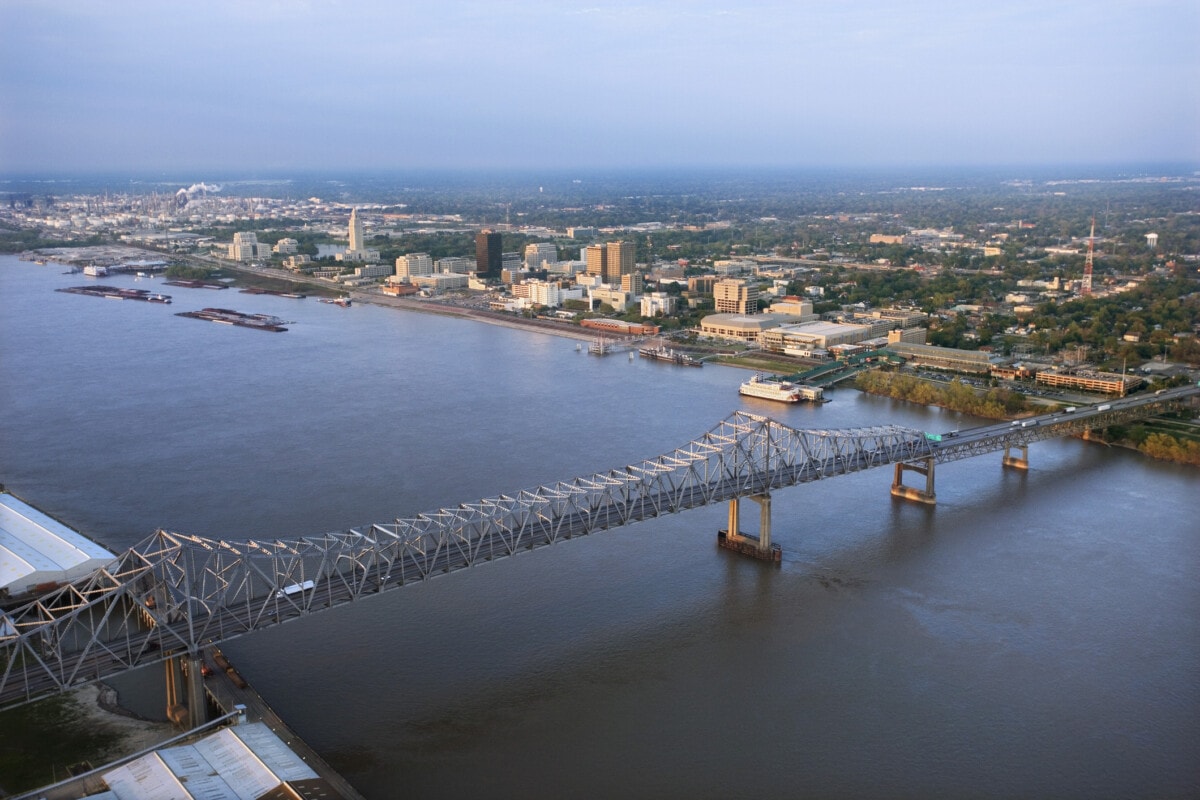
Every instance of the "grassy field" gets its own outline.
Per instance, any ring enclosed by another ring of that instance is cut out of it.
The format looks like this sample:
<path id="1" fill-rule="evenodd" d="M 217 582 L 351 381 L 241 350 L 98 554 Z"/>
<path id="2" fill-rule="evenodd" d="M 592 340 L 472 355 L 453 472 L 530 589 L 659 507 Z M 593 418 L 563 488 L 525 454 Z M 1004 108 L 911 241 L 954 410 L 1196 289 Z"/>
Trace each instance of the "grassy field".
<path id="1" fill-rule="evenodd" d="M 107 761 L 107 756 L 122 740 L 122 734 L 89 721 L 73 695 L 58 695 L 39 702 L 25 705 L 0 713 L 0 796 L 25 792 L 69 777 L 68 767 L 86 761 L 99 765 Z"/>

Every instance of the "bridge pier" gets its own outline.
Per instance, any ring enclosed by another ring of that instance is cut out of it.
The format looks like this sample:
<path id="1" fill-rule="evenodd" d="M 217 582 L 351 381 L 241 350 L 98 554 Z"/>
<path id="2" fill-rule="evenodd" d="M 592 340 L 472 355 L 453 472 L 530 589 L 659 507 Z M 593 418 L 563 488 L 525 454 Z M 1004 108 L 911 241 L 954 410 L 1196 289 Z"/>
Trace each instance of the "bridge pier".
<path id="1" fill-rule="evenodd" d="M 171 722 L 181 729 L 186 730 L 196 727 L 208 721 L 208 707 L 201 669 L 202 657 L 198 654 L 179 654 L 164 662 L 166 673 L 167 715 Z"/>
<path id="2" fill-rule="evenodd" d="M 1028 445 L 1018 445 L 1021 454 L 1019 458 L 1011 455 L 1009 446 L 1005 446 L 1002 462 L 1002 466 L 1024 470 L 1029 470 L 1028 449 Z"/>
<path id="3" fill-rule="evenodd" d="M 894 477 L 891 489 L 892 496 L 932 505 L 936 505 L 935 482 L 935 458 L 929 457 L 917 463 L 896 462 L 894 466 Z M 906 469 L 926 476 L 926 485 L 924 491 L 903 484 L 903 473 Z"/>
<path id="4" fill-rule="evenodd" d="M 740 530 L 740 506 L 738 497 L 731 498 L 729 504 L 728 525 L 726 529 L 718 531 L 718 546 L 738 552 L 764 561 L 781 562 L 781 546 L 771 544 L 771 498 L 768 493 L 747 496 L 760 506 L 760 531 L 757 537 L 750 534 L 743 534 Z"/>

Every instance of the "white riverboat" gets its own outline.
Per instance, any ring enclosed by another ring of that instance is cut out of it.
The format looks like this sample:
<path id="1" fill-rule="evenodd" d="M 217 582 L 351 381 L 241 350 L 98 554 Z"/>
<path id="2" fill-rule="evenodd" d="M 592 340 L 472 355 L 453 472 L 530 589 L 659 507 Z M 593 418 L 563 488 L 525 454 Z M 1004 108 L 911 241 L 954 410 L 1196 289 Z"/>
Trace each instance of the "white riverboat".
<path id="1" fill-rule="evenodd" d="M 739 389 L 739 395 L 790 403 L 795 403 L 804 400 L 820 403 L 823 399 L 823 391 L 820 387 L 806 386 L 783 381 L 768 380 L 756 374 L 749 381 L 742 383 Z"/>

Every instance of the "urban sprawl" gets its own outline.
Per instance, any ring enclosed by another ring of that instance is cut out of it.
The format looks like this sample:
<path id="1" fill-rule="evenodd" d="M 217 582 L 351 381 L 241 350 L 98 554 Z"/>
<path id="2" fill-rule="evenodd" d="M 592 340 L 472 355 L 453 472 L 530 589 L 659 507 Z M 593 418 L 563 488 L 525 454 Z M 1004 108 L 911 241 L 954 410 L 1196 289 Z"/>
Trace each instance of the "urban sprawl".
<path id="1" fill-rule="evenodd" d="M 671 214 L 669 222 L 632 219 L 602 226 L 513 223 L 508 205 L 503 220 L 472 220 L 459 213 L 421 214 L 404 205 L 228 196 L 217 186 L 198 184 L 171 194 L 66 196 L 10 195 L 0 212 L 0 230 L 31 258 L 116 267 L 121 261 L 185 271 L 192 277 L 219 275 L 222 269 L 252 270 L 363 298 L 399 297 L 585 329 L 598 337 L 661 337 L 694 354 L 767 364 L 784 373 L 879 352 L 913 367 L 971 376 L 966 380 L 1016 387 L 1033 394 L 1069 391 L 1121 397 L 1150 381 L 1193 380 L 1200 363 L 1196 212 L 1121 213 L 1117 222 L 1105 208 L 1080 223 L 1082 199 L 1075 199 L 1072 214 L 1016 216 L 1000 205 L 965 222 L 917 227 L 916 218 L 929 219 L 928 205 L 906 215 L 903 198 L 890 211 L 864 210 L 739 218 L 735 215 Z M 540 216 L 587 215 L 621 217 L 621 207 L 560 208 Z M 1062 186 L 1022 187 L 1024 197 L 1063 198 Z M 914 199 L 942 190 L 916 186 L 906 191 Z M 1195 191 L 1194 181 L 1171 182 L 1177 191 Z"/>

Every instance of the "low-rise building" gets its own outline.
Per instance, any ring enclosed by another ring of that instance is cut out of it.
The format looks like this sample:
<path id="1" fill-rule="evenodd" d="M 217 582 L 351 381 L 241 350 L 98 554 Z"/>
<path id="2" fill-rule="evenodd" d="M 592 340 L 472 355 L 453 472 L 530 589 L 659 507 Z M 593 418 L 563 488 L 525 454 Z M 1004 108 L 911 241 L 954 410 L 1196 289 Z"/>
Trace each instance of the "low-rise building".
<path id="1" fill-rule="evenodd" d="M 1125 375 L 1081 369 L 1052 369 L 1039 371 L 1035 379 L 1036 383 L 1051 387 L 1073 389 L 1110 395 L 1123 396 L 1143 383 L 1143 379 L 1135 375 Z"/>
<path id="2" fill-rule="evenodd" d="M 599 318 L 583 319 L 580 324 L 583 327 L 603 333 L 626 336 L 656 335 L 661 332 L 661 327 L 651 324 L 633 323 L 620 320 Z"/>
<path id="3" fill-rule="evenodd" d="M 940 369 L 975 374 L 988 374 L 991 370 L 994 358 L 989 352 L 975 351 L 906 342 L 889 343 L 887 349 L 892 352 L 916 363 Z"/>
<path id="4" fill-rule="evenodd" d="M 759 342 L 761 336 L 766 332 L 792 320 L 789 316 L 770 314 L 758 314 L 750 315 L 722 313 L 705 316 L 701 322 L 701 334 L 716 338 L 748 342 Z"/>
<path id="5" fill-rule="evenodd" d="M 785 324 L 764 332 L 760 340 L 764 348 L 771 351 L 789 353 L 801 351 L 828 350 L 836 345 L 858 343 L 874 336 L 869 326 L 857 325 L 829 322 L 807 322 L 796 324 Z"/>
<path id="6" fill-rule="evenodd" d="M 641 296 L 641 317 L 670 316 L 676 314 L 678 300 L 676 296 L 661 292 L 654 292 Z"/>
<path id="7" fill-rule="evenodd" d="M 623 312 L 636 300 L 636 296 L 631 292 L 602 285 L 589 291 L 589 295 L 596 303 L 607 304 L 616 311 Z"/>

